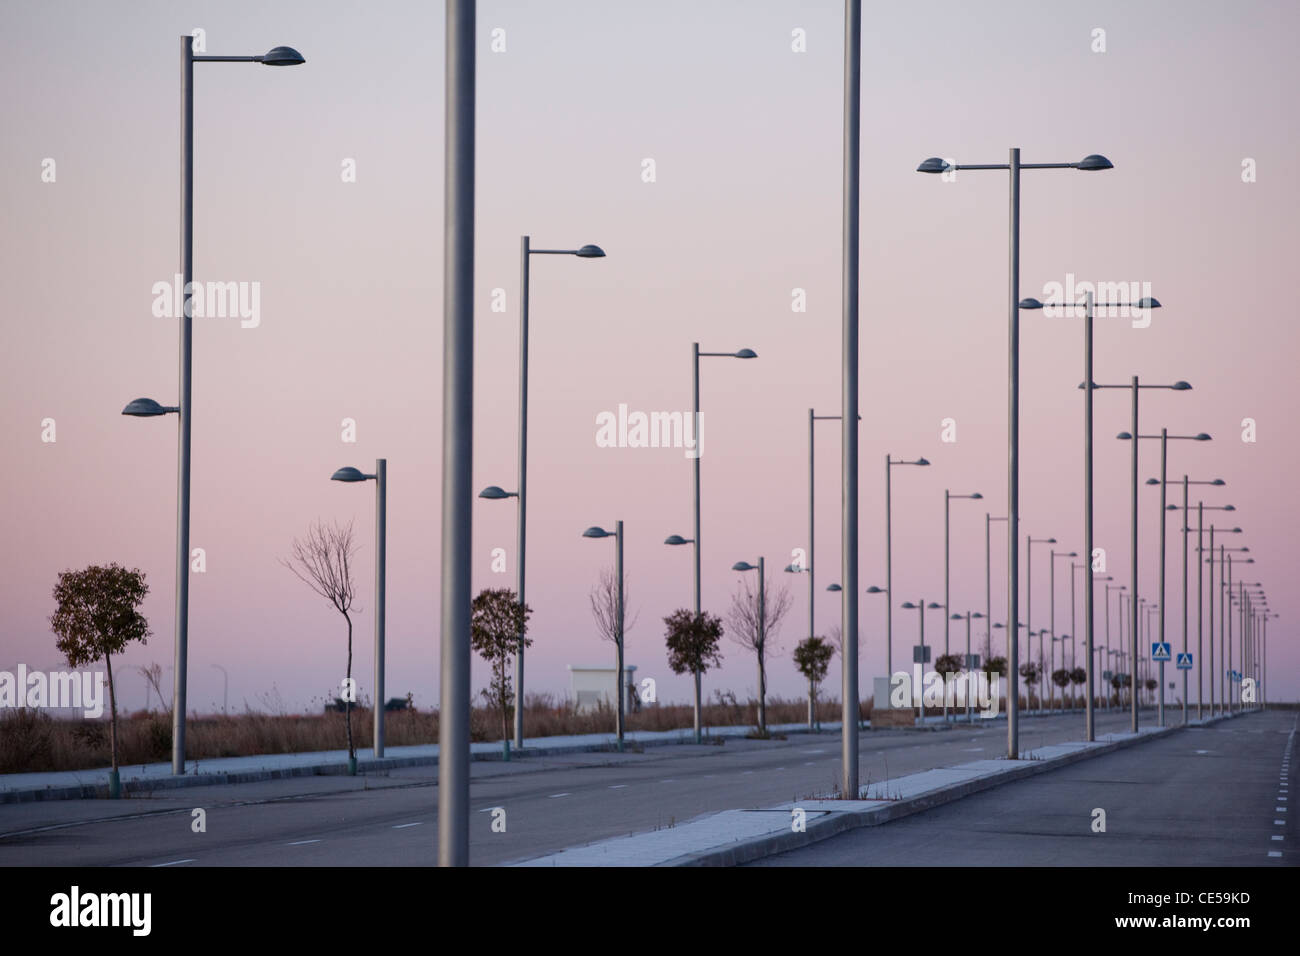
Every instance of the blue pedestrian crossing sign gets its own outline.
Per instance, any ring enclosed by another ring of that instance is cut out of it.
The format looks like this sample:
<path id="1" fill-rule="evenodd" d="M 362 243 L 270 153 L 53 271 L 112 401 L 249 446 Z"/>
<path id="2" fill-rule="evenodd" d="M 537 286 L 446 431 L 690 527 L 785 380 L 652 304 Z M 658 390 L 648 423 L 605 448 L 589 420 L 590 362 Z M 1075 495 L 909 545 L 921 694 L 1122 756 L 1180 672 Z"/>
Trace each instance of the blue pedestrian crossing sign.
<path id="1" fill-rule="evenodd" d="M 1192 669 L 1193 663 L 1193 654 L 1184 652 L 1178 654 L 1176 663 L 1177 669 L 1184 670 L 1188 670 Z"/>
<path id="2" fill-rule="evenodd" d="M 1152 660 L 1162 662 L 1171 660 L 1171 646 L 1169 642 L 1152 642 Z"/>

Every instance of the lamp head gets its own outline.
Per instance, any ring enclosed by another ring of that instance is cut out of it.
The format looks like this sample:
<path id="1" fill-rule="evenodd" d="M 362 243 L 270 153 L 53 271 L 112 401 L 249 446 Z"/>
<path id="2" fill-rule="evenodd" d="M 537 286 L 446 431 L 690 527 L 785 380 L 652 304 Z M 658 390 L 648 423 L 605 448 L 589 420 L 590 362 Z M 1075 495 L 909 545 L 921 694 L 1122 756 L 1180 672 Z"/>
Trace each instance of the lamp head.
<path id="1" fill-rule="evenodd" d="M 258 62 L 268 66 L 292 66 L 299 65 L 305 62 L 305 58 L 297 51 L 291 47 L 285 46 L 277 46 L 261 57 Z"/>
<path id="2" fill-rule="evenodd" d="M 1099 171 L 1113 169 L 1113 164 L 1107 158 L 1099 154 L 1089 154 L 1076 164 L 1076 168 L 1082 171 Z"/>
<path id="3" fill-rule="evenodd" d="M 335 471 L 331 477 L 331 480 L 345 482 L 360 482 L 366 480 L 366 476 L 359 470 L 350 466 L 346 466 Z"/>
<path id="4" fill-rule="evenodd" d="M 931 157 L 926 159 L 917 167 L 916 171 L 924 173 L 935 174 L 946 172 L 951 168 L 950 164 L 944 159 L 937 157 Z"/>

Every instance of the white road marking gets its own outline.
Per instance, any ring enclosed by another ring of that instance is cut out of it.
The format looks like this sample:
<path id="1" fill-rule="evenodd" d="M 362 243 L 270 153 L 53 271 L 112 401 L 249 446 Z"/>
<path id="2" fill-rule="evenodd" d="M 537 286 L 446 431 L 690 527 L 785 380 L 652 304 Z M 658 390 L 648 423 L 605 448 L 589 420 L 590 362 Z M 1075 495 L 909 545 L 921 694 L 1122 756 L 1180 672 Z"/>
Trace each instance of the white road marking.
<path id="1" fill-rule="evenodd" d="M 1283 841 L 1284 837 L 1281 835 L 1274 835 L 1270 838 L 1274 841 Z"/>
<path id="2" fill-rule="evenodd" d="M 609 786 L 609 789 L 619 789 L 626 788 L 627 785 L 620 784 L 618 785 L 613 785 Z"/>
<path id="3" fill-rule="evenodd" d="M 1279 851 L 1269 851 L 1267 856 L 1274 858 L 1280 858 L 1283 854 Z"/>
<path id="4" fill-rule="evenodd" d="M 969 753 L 978 752 L 982 752 L 984 748 L 969 748 L 962 751 Z"/>
<path id="5" fill-rule="evenodd" d="M 1276 825 L 1283 826 L 1285 825 L 1285 821 L 1283 820 L 1275 820 L 1274 823 Z"/>
<path id="6" fill-rule="evenodd" d="M 1283 813 L 1288 811 L 1286 807 L 1275 807 L 1275 812 Z"/>
<path id="7" fill-rule="evenodd" d="M 166 867 L 191 862 L 195 862 L 195 859 L 189 858 L 190 859 L 185 859 L 152 865 L 151 868 Z"/>
<path id="8" fill-rule="evenodd" d="M 1205 750 L 1197 750 L 1195 751 L 1198 755 L 1202 755 L 1207 754 L 1211 751 Z"/>
<path id="9" fill-rule="evenodd" d="M 807 754 L 823 754 L 827 751 L 823 749 L 813 749 L 811 750 L 803 750 L 802 753 Z"/>
<path id="10" fill-rule="evenodd" d="M 752 770 L 742 771 L 742 775 L 749 775 L 754 773 L 754 771 Z"/>
<path id="11" fill-rule="evenodd" d="M 422 825 L 422 822 L 412 822 L 393 826 L 394 829 L 399 829 L 412 827 Z"/>
<path id="12" fill-rule="evenodd" d="M 565 797 L 571 795 L 569 792 L 564 792 L 562 793 L 554 794 L 549 796 L 550 799 Z"/>
<path id="13" fill-rule="evenodd" d="M 323 842 L 319 839 L 310 839 L 312 840 L 297 841 L 286 844 L 286 845 L 291 846 L 295 846 L 313 844 Z"/>
<path id="14" fill-rule="evenodd" d="M 1284 802 L 1288 800 L 1286 796 L 1279 796 L 1277 799 Z"/>
<path id="15" fill-rule="evenodd" d="M 665 779 L 660 781 L 663 784 L 669 784 L 677 782 L 675 779 Z M 782 769 L 781 767 L 777 769 Z"/>

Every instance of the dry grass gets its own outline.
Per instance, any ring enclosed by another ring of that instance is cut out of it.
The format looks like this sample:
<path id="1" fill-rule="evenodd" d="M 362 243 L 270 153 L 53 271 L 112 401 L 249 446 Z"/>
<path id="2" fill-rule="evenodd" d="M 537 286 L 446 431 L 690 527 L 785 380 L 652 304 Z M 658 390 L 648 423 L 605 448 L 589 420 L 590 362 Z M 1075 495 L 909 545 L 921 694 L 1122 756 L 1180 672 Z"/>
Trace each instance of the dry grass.
<path id="1" fill-rule="evenodd" d="M 336 712 L 306 715 L 248 713 L 236 715 L 192 717 L 187 724 L 186 759 L 197 760 L 249 755 L 338 750 L 345 748 L 344 715 Z M 56 719 L 29 709 L 0 711 L 0 773 L 76 770 L 110 766 L 108 719 Z M 573 701 L 548 694 L 525 695 L 525 729 L 528 737 L 612 733 L 616 722 L 611 707 L 579 713 Z M 119 765 L 130 766 L 169 760 L 171 755 L 171 718 L 170 713 L 139 711 L 119 716 Z M 390 746 L 436 744 L 440 725 L 437 711 L 390 711 L 386 718 L 386 743 Z M 640 712 L 627 714 L 627 730 L 665 731 L 693 728 L 693 707 L 689 704 L 645 705 Z M 757 724 L 757 700 L 738 702 L 732 694 L 717 694 L 702 709 L 704 727 Z M 807 716 L 807 701 L 769 697 L 767 703 L 768 724 L 803 723 Z M 479 705 L 471 713 L 471 740 L 479 741 L 500 740 L 500 711 Z M 372 736 L 372 709 L 358 705 L 352 709 L 354 735 L 360 746 L 368 746 Z M 832 699 L 818 702 L 819 721 L 839 721 L 839 704 Z M 864 720 L 869 714 L 869 700 L 860 713 Z"/>

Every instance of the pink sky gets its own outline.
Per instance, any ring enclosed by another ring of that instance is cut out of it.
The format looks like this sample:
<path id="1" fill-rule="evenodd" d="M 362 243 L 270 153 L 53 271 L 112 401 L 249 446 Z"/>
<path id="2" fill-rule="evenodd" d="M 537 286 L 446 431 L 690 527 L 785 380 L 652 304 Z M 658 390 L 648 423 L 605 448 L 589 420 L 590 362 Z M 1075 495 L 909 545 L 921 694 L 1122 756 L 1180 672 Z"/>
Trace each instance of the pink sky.
<path id="1" fill-rule="evenodd" d="M 50 592 L 60 569 L 114 560 L 147 572 L 153 638 L 124 664 L 172 663 L 176 423 L 117 414 L 135 396 L 175 402 L 177 324 L 151 315 L 151 286 L 177 271 L 178 35 L 202 26 L 210 54 L 250 54 L 288 43 L 308 58 L 297 70 L 201 63 L 196 70 L 195 279 L 261 282 L 261 325 L 195 320 L 192 545 L 207 550 L 207 571 L 191 583 L 190 703 L 200 711 L 220 707 L 224 666 L 234 708 L 276 690 L 291 709 L 311 707 L 343 677 L 343 622 L 277 562 L 315 517 L 355 519 L 361 550 L 356 676 L 370 693 L 374 489 L 328 482 L 334 468 L 389 459 L 388 693 L 436 704 L 442 291 L 442 7 L 410 3 L 162 3 L 104 6 L 58 2 L 0 12 L 5 212 L 0 259 L 7 304 L 0 367 L 7 506 L 0 510 L 0 667 L 57 668 Z M 479 10 L 475 484 L 515 488 L 519 235 L 550 248 L 600 243 L 609 258 L 533 260 L 528 601 L 534 610 L 527 690 L 567 691 L 567 666 L 613 663 L 593 627 L 586 597 L 613 545 L 579 537 L 586 526 L 625 520 L 634 627 L 626 654 L 666 700 L 687 700 L 690 685 L 666 669 L 661 618 L 691 601 L 691 553 L 661 545 L 669 533 L 691 534 L 691 466 L 680 450 L 596 447 L 600 411 L 689 411 L 691 341 L 710 351 L 754 348 L 757 362 L 704 362 L 704 607 L 721 614 L 739 580 L 729 566 L 761 555 L 795 599 L 769 670 L 772 694 L 804 693 L 789 653 L 806 629 L 806 582 L 778 572 L 806 542 L 806 411 L 839 412 L 842 7 L 841 3 L 481 3 Z M 1026 172 L 1022 194 L 1022 296 L 1064 279 L 1147 282 L 1165 307 L 1147 329 L 1098 320 L 1096 380 L 1191 381 L 1192 393 L 1145 392 L 1142 432 L 1211 432 L 1213 443 L 1171 445 L 1169 475 L 1228 481 L 1204 500 L 1239 508 L 1218 523 L 1239 525 L 1279 619 L 1270 628 L 1271 697 L 1300 697 L 1292 624 L 1300 607 L 1284 582 L 1296 571 L 1295 297 L 1291 285 L 1300 189 L 1289 169 L 1300 143 L 1292 117 L 1299 10 L 1291 3 L 939 4 L 870 6 L 863 20 L 861 583 L 883 585 L 883 456 L 928 457 L 935 467 L 894 473 L 894 601 L 942 600 L 943 488 L 988 499 L 953 503 L 953 610 L 984 608 L 984 511 L 1006 512 L 1006 176 L 969 171 L 950 184 L 913 171 L 929 155 L 996 164 L 1018 145 L 1026 162 L 1070 162 L 1100 151 L 1116 164 L 1109 173 Z M 1022 337 L 1022 532 L 1082 550 L 1082 323 L 1027 314 Z M 1117 579 L 1127 583 L 1129 502 L 1126 393 L 1097 394 L 1096 539 Z M 818 630 L 839 619 L 838 600 L 821 589 L 839 576 L 839 432 L 818 425 Z M 514 586 L 514 504 L 475 501 L 475 588 Z M 862 687 L 884 670 L 884 598 L 862 595 Z M 1141 591 L 1155 596 L 1159 491 L 1143 487 Z M 724 638 L 725 665 L 704 686 L 754 693 L 753 657 Z M 1169 537 L 1169 638 L 1181 646 L 1180 550 L 1174 519 Z M 1047 550 L 1034 549 L 1034 626 L 1047 625 Z M 1004 620 L 1005 535 L 994 534 L 994 617 Z M 915 613 L 895 611 L 895 663 L 915 639 Z M 1068 574 L 1058 570 L 1057 632 L 1070 632 Z M 144 704 L 141 678 L 123 670 L 123 702 Z M 1156 444 L 1146 442 L 1141 479 L 1157 474 Z M 508 573 L 491 573 L 492 548 L 508 549 Z M 340 441 L 342 418 L 357 420 L 356 444 Z M 806 289 L 807 313 L 791 312 L 791 289 Z M 940 442 L 941 421 L 956 419 L 958 442 Z M 1244 417 L 1258 422 L 1258 442 L 1240 441 Z M 505 29 L 506 53 L 489 52 L 492 29 Z M 57 443 L 41 442 L 42 419 L 56 419 Z M 791 52 L 793 29 L 807 31 L 807 53 Z M 1245 158 L 1257 161 L 1258 182 L 1241 182 Z M 340 181 L 344 159 L 356 159 L 357 182 Z M 45 157 L 57 161 L 57 182 L 40 180 Z M 507 312 L 491 312 L 493 289 L 506 290 Z M 1106 29 L 1107 52 L 1091 52 L 1095 27 Z M 656 160 L 657 182 L 641 182 L 644 158 Z"/>

